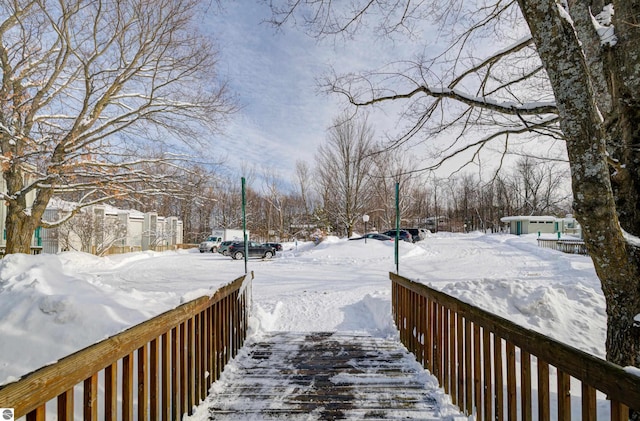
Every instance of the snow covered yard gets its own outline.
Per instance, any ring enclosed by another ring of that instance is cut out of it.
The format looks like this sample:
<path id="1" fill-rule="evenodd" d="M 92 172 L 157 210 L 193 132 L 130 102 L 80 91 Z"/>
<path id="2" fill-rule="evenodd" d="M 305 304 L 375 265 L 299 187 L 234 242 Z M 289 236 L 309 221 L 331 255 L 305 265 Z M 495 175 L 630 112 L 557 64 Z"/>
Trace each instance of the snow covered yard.
<path id="1" fill-rule="evenodd" d="M 72 352 L 98 341 L 195 297 L 212 292 L 244 273 L 244 263 L 219 255 L 188 250 L 162 253 L 146 252 L 100 258 L 86 254 L 66 252 L 58 255 L 10 256 L 0 261 L 0 336 L 0 384 L 4 384 Z M 579 255 L 569 255 L 537 247 L 534 236 L 525 236 L 439 233 L 415 244 L 400 243 L 400 275 L 415 279 L 542 333 L 600 357 L 604 355 L 605 325 L 604 299 L 590 259 Z M 249 260 L 249 270 L 254 272 L 251 341 L 277 331 L 305 332 L 361 332 L 385 339 L 394 339 L 397 335 L 391 317 L 389 272 L 395 270 L 393 244 L 379 241 L 349 241 L 330 237 L 318 246 L 308 243 L 287 243 L 283 252 L 270 261 Z"/>

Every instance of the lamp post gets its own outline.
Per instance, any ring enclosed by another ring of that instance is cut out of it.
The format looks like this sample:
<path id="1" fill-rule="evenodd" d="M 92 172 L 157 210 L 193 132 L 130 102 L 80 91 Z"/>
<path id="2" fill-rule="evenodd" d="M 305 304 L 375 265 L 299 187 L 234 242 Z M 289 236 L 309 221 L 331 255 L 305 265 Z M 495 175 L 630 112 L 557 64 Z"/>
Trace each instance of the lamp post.
<path id="1" fill-rule="evenodd" d="M 365 244 L 367 240 L 366 236 L 367 232 L 367 223 L 369 220 L 369 215 L 365 214 L 362 217 L 364 224 L 364 228 L 365 234 L 364 232 L 365 238 Z"/>

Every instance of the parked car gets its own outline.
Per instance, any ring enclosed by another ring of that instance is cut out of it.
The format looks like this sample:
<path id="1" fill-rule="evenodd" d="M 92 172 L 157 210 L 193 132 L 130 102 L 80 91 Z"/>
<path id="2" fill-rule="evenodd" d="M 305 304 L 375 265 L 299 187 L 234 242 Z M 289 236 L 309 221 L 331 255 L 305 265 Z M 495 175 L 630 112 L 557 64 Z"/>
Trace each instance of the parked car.
<path id="1" fill-rule="evenodd" d="M 412 235 L 407 231 L 403 230 L 398 230 L 399 239 L 402 240 L 409 242 L 414 242 L 413 239 Z M 396 230 L 390 230 L 383 233 L 383 234 L 393 238 L 395 238 L 396 234 Z"/>
<path id="2" fill-rule="evenodd" d="M 400 229 L 410 233 L 413 239 L 414 243 L 425 239 L 427 235 L 427 230 L 423 228 L 402 228 Z"/>
<path id="3" fill-rule="evenodd" d="M 273 242 L 266 242 L 268 243 L 264 243 L 264 244 L 273 248 L 277 251 L 282 251 L 283 249 L 283 247 L 281 243 Z"/>
<path id="4" fill-rule="evenodd" d="M 354 240 L 373 239 L 383 241 L 394 241 L 394 238 L 386 235 L 385 234 L 375 233 L 368 233 L 364 235 L 364 236 L 351 238 L 348 240 Z"/>
<path id="5" fill-rule="evenodd" d="M 248 257 L 258 257 L 268 259 L 272 258 L 276 254 L 276 250 L 272 247 L 252 241 L 248 241 Z M 244 259 L 245 248 L 243 242 L 234 242 L 229 245 L 227 251 L 229 256 L 230 256 L 234 259 L 239 260 Z"/>
<path id="6" fill-rule="evenodd" d="M 227 256 L 229 255 L 228 250 L 229 246 L 235 241 L 223 241 L 218 248 L 218 253 L 223 254 L 221 255 Z"/>

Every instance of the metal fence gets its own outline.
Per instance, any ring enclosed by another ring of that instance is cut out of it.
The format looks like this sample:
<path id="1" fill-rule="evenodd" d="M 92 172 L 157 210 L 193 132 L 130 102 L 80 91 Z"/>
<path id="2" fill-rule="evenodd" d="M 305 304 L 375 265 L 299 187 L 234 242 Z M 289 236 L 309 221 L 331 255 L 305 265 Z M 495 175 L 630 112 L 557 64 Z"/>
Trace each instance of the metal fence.
<path id="1" fill-rule="evenodd" d="M 552 249 L 566 253 L 572 254 L 576 254 L 587 255 L 588 253 L 584 241 L 579 239 L 548 239 L 538 238 L 537 241 L 539 247 Z"/>

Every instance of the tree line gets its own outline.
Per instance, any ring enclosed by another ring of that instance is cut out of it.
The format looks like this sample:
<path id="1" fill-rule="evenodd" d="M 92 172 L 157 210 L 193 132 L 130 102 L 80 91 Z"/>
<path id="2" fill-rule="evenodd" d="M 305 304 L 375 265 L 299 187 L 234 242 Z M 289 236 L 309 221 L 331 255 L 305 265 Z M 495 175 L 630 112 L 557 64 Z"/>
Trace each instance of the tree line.
<path id="1" fill-rule="evenodd" d="M 517 215 L 549 215 L 562 217 L 571 212 L 571 204 L 568 167 L 566 163 L 538 159 L 523 155 L 509 168 L 504 168 L 485 181 L 473 173 L 462 173 L 445 177 L 415 171 L 421 162 L 413 162 L 397 149 L 385 150 L 375 140 L 374 131 L 366 117 L 345 119 L 343 115 L 335 119 L 325 141 L 316 151 L 313 166 L 304 161 L 297 161 L 293 176 L 288 182 L 277 169 L 247 169 L 244 174 L 223 176 L 220 169 L 207 171 L 201 168 L 174 175 L 184 187 L 181 195 L 158 195 L 153 201 L 146 195 L 134 196 L 120 205 L 134 207 L 144 212 L 153 211 L 166 216 L 177 216 L 183 221 L 185 243 L 197 243 L 209 234 L 213 228 L 238 228 L 242 226 L 242 205 L 241 176 L 246 178 L 246 208 L 247 228 L 254 239 L 273 240 L 309 239 L 318 229 L 323 233 L 344 237 L 364 232 L 363 214 L 369 215 L 368 230 L 382 231 L 395 228 L 396 212 L 396 182 L 399 186 L 398 207 L 402 226 L 459 232 L 477 230 L 496 232 L 503 226 L 499 218 Z"/>

